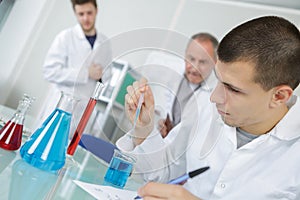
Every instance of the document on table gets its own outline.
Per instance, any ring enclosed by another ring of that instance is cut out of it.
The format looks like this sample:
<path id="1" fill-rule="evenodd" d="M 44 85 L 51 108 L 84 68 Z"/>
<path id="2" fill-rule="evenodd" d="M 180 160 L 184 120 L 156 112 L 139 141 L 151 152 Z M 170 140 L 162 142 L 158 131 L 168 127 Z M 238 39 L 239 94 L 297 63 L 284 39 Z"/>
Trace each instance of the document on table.
<path id="1" fill-rule="evenodd" d="M 137 192 L 136 191 L 132 191 L 114 188 L 114 187 L 100 185 L 92 184 L 76 180 L 73 180 L 75 184 L 76 184 L 91 195 L 97 199 L 106 200 L 132 200 L 137 196 Z"/>

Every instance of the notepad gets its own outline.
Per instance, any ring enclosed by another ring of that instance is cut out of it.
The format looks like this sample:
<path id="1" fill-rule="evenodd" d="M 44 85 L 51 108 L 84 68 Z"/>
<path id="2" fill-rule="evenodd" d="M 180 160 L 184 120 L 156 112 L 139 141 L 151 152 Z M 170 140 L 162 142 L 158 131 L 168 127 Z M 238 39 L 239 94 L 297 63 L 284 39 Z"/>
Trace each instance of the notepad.
<path id="1" fill-rule="evenodd" d="M 134 199 L 137 194 L 137 192 L 136 191 L 132 191 L 121 189 L 116 188 L 108 186 L 98 185 L 75 180 L 72 181 L 76 184 L 91 195 L 97 199 L 106 200 L 127 200 Z"/>

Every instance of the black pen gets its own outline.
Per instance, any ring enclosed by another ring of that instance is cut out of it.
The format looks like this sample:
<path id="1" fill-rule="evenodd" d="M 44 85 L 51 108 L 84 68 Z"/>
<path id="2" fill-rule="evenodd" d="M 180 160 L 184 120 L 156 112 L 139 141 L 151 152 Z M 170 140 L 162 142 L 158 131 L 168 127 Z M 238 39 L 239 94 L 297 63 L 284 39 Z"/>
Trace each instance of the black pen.
<path id="1" fill-rule="evenodd" d="M 179 184 L 189 179 L 190 178 L 192 178 L 204 172 L 210 168 L 207 166 L 208 167 L 204 167 L 190 172 L 176 178 L 168 182 L 168 184 Z M 135 200 L 140 199 L 142 199 L 141 197 L 137 196 L 133 199 Z"/>

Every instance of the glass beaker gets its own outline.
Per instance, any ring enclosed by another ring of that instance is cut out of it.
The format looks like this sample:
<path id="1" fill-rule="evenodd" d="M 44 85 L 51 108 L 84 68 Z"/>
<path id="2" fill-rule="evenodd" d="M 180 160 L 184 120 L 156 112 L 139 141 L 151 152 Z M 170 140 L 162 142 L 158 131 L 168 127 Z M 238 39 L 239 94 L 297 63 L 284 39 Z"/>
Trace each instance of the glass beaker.
<path id="1" fill-rule="evenodd" d="M 26 94 L 24 94 L 22 100 L 19 101 L 19 104 L 16 111 L 13 116 L 4 126 L 0 131 L 0 147 L 7 150 L 16 150 L 20 148 L 21 144 L 23 130 L 23 126 L 26 112 L 35 98 L 31 97 Z"/>
<path id="2" fill-rule="evenodd" d="M 65 163 L 66 155 L 66 150 L 68 142 L 68 138 L 70 127 L 73 107 L 74 107 L 77 100 L 70 95 L 62 92 L 61 97 L 58 104 L 56 108 L 50 115 L 42 124 L 41 127 L 36 130 L 21 148 L 20 153 L 23 159 L 30 164 L 34 166 L 43 170 L 51 171 L 55 171 L 63 167 Z"/>
<path id="3" fill-rule="evenodd" d="M 104 178 L 104 185 L 107 185 L 115 187 L 120 188 L 122 189 L 125 185 L 129 176 L 132 173 L 135 162 L 136 164 L 136 160 L 135 158 L 120 151 L 116 149 L 115 148 L 114 153 L 114 154 L 111 160 L 108 168 Z"/>

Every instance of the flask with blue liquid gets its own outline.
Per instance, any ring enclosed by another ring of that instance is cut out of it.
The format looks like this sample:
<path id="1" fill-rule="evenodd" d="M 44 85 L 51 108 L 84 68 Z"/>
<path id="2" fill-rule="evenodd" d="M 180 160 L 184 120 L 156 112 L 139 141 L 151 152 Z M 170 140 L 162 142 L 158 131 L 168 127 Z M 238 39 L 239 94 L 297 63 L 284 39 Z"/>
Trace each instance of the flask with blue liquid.
<path id="1" fill-rule="evenodd" d="M 73 107 L 77 101 L 70 95 L 66 94 L 62 92 L 60 100 L 56 108 L 50 115 L 42 124 L 31 136 L 25 143 L 21 148 L 20 152 L 21 156 L 25 161 L 34 166 L 43 170 L 52 171 L 58 170 L 64 166 L 66 157 L 66 150 L 68 142 L 68 137 L 70 129 L 71 120 Z"/>

